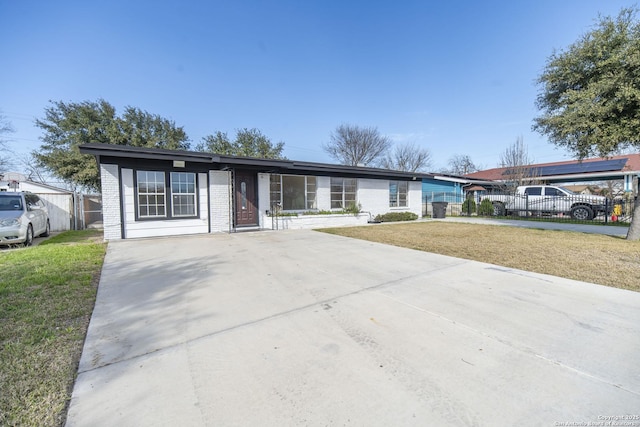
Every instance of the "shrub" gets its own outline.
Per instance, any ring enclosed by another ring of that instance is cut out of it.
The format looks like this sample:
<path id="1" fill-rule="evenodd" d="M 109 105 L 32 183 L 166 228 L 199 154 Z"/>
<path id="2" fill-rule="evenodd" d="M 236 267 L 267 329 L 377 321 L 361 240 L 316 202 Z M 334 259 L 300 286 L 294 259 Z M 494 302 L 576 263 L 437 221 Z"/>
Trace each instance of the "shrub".
<path id="1" fill-rule="evenodd" d="M 476 212 L 476 202 L 471 198 L 467 198 L 464 202 L 462 206 L 462 210 L 463 214 L 470 215 Z"/>
<path id="2" fill-rule="evenodd" d="M 478 215 L 485 216 L 489 216 L 493 215 L 494 209 L 491 200 L 487 199 L 483 199 L 481 203 L 480 204 L 478 211 Z"/>
<path id="3" fill-rule="evenodd" d="M 412 212 L 388 212 L 390 213 L 380 214 L 375 217 L 375 221 L 384 222 L 405 221 L 409 221 L 416 220 L 419 216 Z"/>
<path id="4" fill-rule="evenodd" d="M 362 207 L 360 203 L 356 204 L 355 203 L 351 203 L 344 209 L 344 213 L 348 213 L 356 215 L 360 213 L 362 208 Z"/>

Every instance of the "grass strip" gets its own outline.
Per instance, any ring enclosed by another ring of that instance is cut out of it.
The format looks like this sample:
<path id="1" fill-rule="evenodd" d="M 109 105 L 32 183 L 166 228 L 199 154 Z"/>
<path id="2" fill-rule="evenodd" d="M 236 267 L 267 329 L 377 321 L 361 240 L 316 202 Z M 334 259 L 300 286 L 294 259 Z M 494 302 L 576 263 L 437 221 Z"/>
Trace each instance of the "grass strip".
<path id="1" fill-rule="evenodd" d="M 0 376 L 0 425 L 17 426 L 60 426 L 64 421 L 88 324 L 94 305 L 99 277 L 106 249 L 100 231 L 65 232 L 46 241 L 37 246 L 0 252 Z"/>

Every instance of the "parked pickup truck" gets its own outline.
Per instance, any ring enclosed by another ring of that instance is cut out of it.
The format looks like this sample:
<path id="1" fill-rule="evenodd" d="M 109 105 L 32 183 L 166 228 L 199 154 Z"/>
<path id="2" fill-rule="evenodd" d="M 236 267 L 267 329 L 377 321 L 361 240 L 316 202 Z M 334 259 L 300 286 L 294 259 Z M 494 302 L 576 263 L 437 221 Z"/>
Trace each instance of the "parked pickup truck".
<path id="1" fill-rule="evenodd" d="M 604 196 L 577 194 L 560 186 L 536 185 L 518 186 L 515 194 L 492 194 L 481 197 L 492 201 L 495 216 L 515 215 L 525 216 L 529 212 L 534 215 L 556 215 L 561 214 L 568 215 L 577 220 L 590 220 L 600 214 L 609 214 L 612 210 L 612 205 Z"/>

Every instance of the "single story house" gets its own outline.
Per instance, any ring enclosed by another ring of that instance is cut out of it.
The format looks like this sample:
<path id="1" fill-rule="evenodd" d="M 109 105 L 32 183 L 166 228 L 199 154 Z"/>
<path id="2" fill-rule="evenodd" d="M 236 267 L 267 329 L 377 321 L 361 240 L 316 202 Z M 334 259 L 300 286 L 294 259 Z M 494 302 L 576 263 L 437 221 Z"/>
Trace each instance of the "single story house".
<path id="1" fill-rule="evenodd" d="M 172 235 L 237 231 L 365 224 L 379 214 L 398 211 L 408 211 L 422 217 L 422 180 L 433 175 L 371 168 L 285 160 L 261 159 L 221 155 L 209 153 L 91 143 L 81 145 L 79 152 L 95 156 L 99 166 L 102 190 L 104 235 L 105 240 Z M 343 210 L 353 206 L 361 208 L 358 214 L 339 214 Z"/>

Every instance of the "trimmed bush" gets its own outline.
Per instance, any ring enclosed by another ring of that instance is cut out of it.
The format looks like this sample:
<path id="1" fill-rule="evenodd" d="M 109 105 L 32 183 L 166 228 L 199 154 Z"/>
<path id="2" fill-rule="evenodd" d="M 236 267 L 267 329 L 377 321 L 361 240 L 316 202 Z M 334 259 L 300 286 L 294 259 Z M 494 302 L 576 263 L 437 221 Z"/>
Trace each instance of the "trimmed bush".
<path id="1" fill-rule="evenodd" d="M 462 206 L 462 210 L 463 214 L 470 215 L 476 213 L 476 202 L 471 198 L 467 198 L 464 202 Z"/>
<path id="2" fill-rule="evenodd" d="M 491 200 L 487 199 L 483 199 L 481 203 L 480 204 L 478 211 L 478 215 L 485 216 L 489 216 L 493 215 L 494 209 Z"/>
<path id="3" fill-rule="evenodd" d="M 412 212 L 388 212 L 390 213 L 380 214 L 375 217 L 375 221 L 384 222 L 406 221 L 410 221 L 418 219 L 418 215 Z"/>

